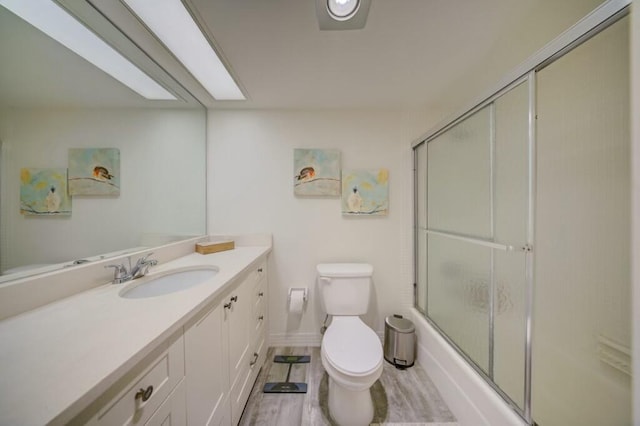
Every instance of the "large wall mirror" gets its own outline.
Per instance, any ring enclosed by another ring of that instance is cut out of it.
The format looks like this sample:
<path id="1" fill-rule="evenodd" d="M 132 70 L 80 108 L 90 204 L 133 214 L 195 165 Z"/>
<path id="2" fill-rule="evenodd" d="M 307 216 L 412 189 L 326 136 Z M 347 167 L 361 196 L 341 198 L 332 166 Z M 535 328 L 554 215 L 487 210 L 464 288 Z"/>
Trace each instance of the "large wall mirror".
<path id="1" fill-rule="evenodd" d="M 137 44 L 125 45 L 132 35 L 124 35 L 87 2 L 82 5 L 98 24 L 94 31 L 112 44 L 120 43 L 119 50 L 134 61 L 158 68 L 145 70 L 176 96 L 177 100 L 153 101 L 145 99 L 1 6 L 0 13 L 0 195 L 0 283 L 60 268 L 154 246 L 205 233 L 206 110 L 180 83 L 138 49 L 141 57 L 135 58 Z M 24 214 L 26 175 L 33 170 L 68 169 L 70 148 L 113 148 L 118 150 L 120 158 L 120 195 L 75 195 L 71 197 L 70 215 Z"/>

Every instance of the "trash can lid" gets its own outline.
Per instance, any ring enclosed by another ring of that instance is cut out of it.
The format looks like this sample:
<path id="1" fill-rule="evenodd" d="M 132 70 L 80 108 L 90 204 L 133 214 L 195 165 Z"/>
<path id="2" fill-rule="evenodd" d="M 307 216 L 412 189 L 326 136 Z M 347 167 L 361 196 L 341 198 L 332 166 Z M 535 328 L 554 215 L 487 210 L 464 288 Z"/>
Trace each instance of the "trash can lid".
<path id="1" fill-rule="evenodd" d="M 388 326 L 398 332 L 403 333 L 412 333 L 415 331 L 415 327 L 413 323 L 408 319 L 404 318 L 400 315 L 394 315 L 386 317 L 385 322 Z"/>

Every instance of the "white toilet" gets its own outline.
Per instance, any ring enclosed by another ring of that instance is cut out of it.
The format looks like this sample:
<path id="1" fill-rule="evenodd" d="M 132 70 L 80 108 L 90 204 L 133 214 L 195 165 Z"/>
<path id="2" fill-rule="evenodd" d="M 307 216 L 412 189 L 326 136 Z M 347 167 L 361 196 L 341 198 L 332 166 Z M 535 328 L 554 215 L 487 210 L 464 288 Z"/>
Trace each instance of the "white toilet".
<path id="1" fill-rule="evenodd" d="M 370 388 L 382 374 L 383 366 L 383 352 L 380 340 L 376 333 L 363 322 L 359 317 L 367 312 L 368 308 L 373 268 L 370 264 L 343 263 L 317 265 L 318 283 L 322 301 L 327 314 L 332 315 L 332 322 L 324 334 L 321 346 L 322 363 L 329 376 L 329 412 L 334 421 L 341 426 L 352 426 L 369 425 L 374 416 L 374 408 L 370 392 Z"/>

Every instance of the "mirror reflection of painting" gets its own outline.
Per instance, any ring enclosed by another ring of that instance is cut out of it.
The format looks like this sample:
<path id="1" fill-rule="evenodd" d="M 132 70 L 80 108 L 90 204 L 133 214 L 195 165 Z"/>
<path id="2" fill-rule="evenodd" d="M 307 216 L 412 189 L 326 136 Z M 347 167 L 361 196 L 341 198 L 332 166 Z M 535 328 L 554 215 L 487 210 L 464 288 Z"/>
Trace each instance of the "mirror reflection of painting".
<path id="1" fill-rule="evenodd" d="M 76 149 L 73 148 L 69 150 L 69 191 L 70 195 L 119 195 L 120 191 L 120 151 L 115 148 L 98 148 Z"/>
<path id="2" fill-rule="evenodd" d="M 340 152 L 336 150 L 308 149 L 294 149 L 294 194 L 300 196 L 340 196 Z"/>
<path id="3" fill-rule="evenodd" d="M 20 189 L 21 213 L 25 215 L 71 215 L 71 200 L 67 193 L 67 169 L 61 168 L 49 168 L 45 169 L 29 168 L 22 168 L 20 173 L 21 183 Z"/>
<path id="4" fill-rule="evenodd" d="M 343 171 L 342 176 L 342 211 L 343 215 L 367 215 L 384 216 L 388 214 L 388 169 L 377 169 L 375 170 Z"/>

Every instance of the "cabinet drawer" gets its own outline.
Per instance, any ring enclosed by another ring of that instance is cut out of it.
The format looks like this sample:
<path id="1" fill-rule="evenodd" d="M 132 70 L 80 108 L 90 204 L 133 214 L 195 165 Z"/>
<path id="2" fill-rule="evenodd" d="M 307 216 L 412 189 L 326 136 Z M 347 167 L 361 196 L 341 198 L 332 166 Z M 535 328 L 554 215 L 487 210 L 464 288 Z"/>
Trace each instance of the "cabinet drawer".
<path id="1" fill-rule="evenodd" d="M 254 339 L 258 336 L 263 334 L 266 321 L 265 306 L 266 305 L 262 304 L 253 312 L 253 319 L 252 338 Z"/>
<path id="2" fill-rule="evenodd" d="M 144 426 L 186 426 L 187 422 L 186 417 L 186 404 L 185 383 L 183 379 L 176 387 L 166 400 L 161 405 Z"/>
<path id="3" fill-rule="evenodd" d="M 257 283 L 265 278 L 267 274 L 266 264 L 267 266 L 266 259 L 265 259 L 249 273 L 249 278 L 253 283 Z"/>
<path id="4" fill-rule="evenodd" d="M 257 306 L 266 303 L 265 300 L 267 296 L 266 291 L 266 279 L 261 279 L 254 285 L 253 292 L 253 306 Z"/>
<path id="5" fill-rule="evenodd" d="M 266 258 L 258 267 L 256 270 L 257 278 L 259 280 L 266 276 L 267 272 L 267 267 Z"/>
<path id="6" fill-rule="evenodd" d="M 120 425 L 144 425 L 161 405 L 184 376 L 184 348 L 182 332 L 171 338 L 159 356 L 152 357 L 150 361 L 144 360 L 134 368 L 132 372 L 106 392 L 96 403 L 99 409 L 88 424 L 109 426 Z M 134 375 L 133 379 L 129 378 Z"/>

